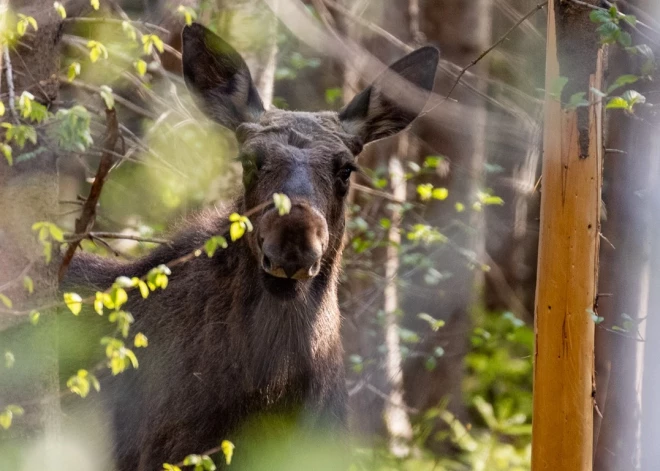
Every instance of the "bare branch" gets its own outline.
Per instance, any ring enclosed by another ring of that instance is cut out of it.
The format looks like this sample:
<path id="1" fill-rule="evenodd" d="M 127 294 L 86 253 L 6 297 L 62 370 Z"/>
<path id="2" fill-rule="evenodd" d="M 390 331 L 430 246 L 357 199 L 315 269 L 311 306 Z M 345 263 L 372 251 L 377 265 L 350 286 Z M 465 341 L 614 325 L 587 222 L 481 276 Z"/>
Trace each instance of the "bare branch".
<path id="1" fill-rule="evenodd" d="M 117 117 L 114 109 L 106 109 L 106 119 L 107 131 L 104 143 L 104 148 L 106 151 L 101 158 L 96 175 L 88 196 L 83 206 L 81 216 L 76 220 L 75 231 L 78 234 L 82 234 L 87 233 L 94 223 L 96 214 L 96 206 L 100 197 L 105 180 L 114 162 L 113 153 L 119 134 Z M 59 269 L 58 277 L 61 282 L 80 242 L 80 240 L 70 243 L 64 256 Z"/>
<path id="2" fill-rule="evenodd" d="M 461 70 L 451 88 L 445 98 L 449 98 L 463 76 L 469 69 L 475 65 L 493 50 L 506 40 L 510 34 L 532 15 L 547 5 L 548 1 L 546 1 L 538 4 L 520 19 L 492 45 L 487 49 L 483 51 L 480 55 Z"/>

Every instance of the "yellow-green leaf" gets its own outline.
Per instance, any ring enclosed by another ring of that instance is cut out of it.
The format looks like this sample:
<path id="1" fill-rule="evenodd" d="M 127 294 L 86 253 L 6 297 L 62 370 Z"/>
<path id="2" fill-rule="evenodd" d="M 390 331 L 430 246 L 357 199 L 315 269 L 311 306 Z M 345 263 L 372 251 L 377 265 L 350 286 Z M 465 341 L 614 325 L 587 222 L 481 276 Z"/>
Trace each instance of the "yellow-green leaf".
<path id="1" fill-rule="evenodd" d="M 100 6 L 100 0 L 90 0 L 90 3 L 94 10 L 99 10 Z"/>
<path id="2" fill-rule="evenodd" d="M 53 6 L 62 19 L 65 19 L 67 15 L 64 7 L 62 4 L 62 3 L 56 1 L 56 2 L 53 3 Z"/>
<path id="3" fill-rule="evenodd" d="M 221 444 L 221 449 L 225 457 L 226 463 L 228 465 L 232 464 L 231 463 L 232 458 L 235 446 L 232 442 L 227 440 L 223 440 Z"/>
<path id="4" fill-rule="evenodd" d="M 100 88 L 100 94 L 103 99 L 107 109 L 111 109 L 110 110 L 114 108 L 114 102 L 115 104 L 114 97 L 112 91 L 110 87 L 106 85 L 102 85 Z"/>
<path id="5" fill-rule="evenodd" d="M 36 325 L 38 322 L 40 317 L 40 313 L 37 311 L 34 310 L 29 313 L 30 322 L 32 325 Z"/>
<path id="6" fill-rule="evenodd" d="M 10 298 L 7 296 L 1 293 L 0 294 L 0 302 L 10 309 L 12 308 L 13 304 Z"/>
<path id="7" fill-rule="evenodd" d="M 81 312 L 82 306 L 82 298 L 76 293 L 67 292 L 63 294 L 64 301 L 66 305 L 73 314 L 77 316 Z"/>
<path id="8" fill-rule="evenodd" d="M 73 62 L 68 68 L 67 74 L 67 78 L 69 82 L 72 82 L 80 73 L 80 64 L 77 62 Z"/>
<path id="9" fill-rule="evenodd" d="M 140 348 L 147 347 L 148 345 L 148 338 L 142 333 L 137 333 L 134 339 L 134 345 L 136 348 Z"/>
<path id="10" fill-rule="evenodd" d="M 1 100 L 0 103 L 0 116 L 4 116 L 6 110 L 5 107 L 4 103 Z"/>
<path id="11" fill-rule="evenodd" d="M 447 188 L 434 188 L 432 192 L 432 197 L 435 199 L 440 200 L 444 200 L 448 197 L 448 193 L 449 193 Z"/>
<path id="12" fill-rule="evenodd" d="M 243 224 L 240 222 L 233 222 L 230 227 L 230 237 L 232 241 L 235 241 L 239 239 L 243 236 L 245 232 L 245 228 Z"/>
<path id="13" fill-rule="evenodd" d="M 291 207 L 291 202 L 288 196 L 284 194 L 276 193 L 273 196 L 274 204 L 277 209 L 280 216 L 285 215 L 290 213 Z"/>
<path id="14" fill-rule="evenodd" d="M 23 283 L 24 287 L 28 292 L 30 294 L 32 294 L 34 290 L 34 283 L 31 277 L 26 275 L 23 279 Z"/>
<path id="15" fill-rule="evenodd" d="M 9 369 L 13 367 L 15 363 L 15 358 L 12 352 L 10 351 L 5 351 L 5 366 L 8 370 Z"/>
<path id="16" fill-rule="evenodd" d="M 461 211 L 462 213 L 465 209 L 465 205 L 463 203 L 457 202 L 455 205 L 455 210 L 460 213 Z"/>
<path id="17" fill-rule="evenodd" d="M 147 63 L 143 60 L 139 59 L 141 60 L 137 60 L 134 64 L 134 66 L 139 76 L 141 76 L 141 77 L 145 75 L 147 71 Z"/>

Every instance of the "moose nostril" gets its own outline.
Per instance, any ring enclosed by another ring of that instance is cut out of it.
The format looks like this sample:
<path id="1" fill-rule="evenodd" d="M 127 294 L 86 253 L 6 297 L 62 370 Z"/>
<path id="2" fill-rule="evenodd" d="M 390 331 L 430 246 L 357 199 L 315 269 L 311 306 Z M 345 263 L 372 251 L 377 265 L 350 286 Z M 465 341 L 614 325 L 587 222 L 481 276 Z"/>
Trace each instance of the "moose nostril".
<path id="1" fill-rule="evenodd" d="M 308 273 L 309 276 L 312 277 L 316 276 L 319 272 L 320 270 L 321 260 L 319 259 L 309 268 Z"/>
<path id="2" fill-rule="evenodd" d="M 262 260 L 262 265 L 263 269 L 267 271 L 272 269 L 272 264 L 269 258 L 265 255 L 263 255 Z"/>

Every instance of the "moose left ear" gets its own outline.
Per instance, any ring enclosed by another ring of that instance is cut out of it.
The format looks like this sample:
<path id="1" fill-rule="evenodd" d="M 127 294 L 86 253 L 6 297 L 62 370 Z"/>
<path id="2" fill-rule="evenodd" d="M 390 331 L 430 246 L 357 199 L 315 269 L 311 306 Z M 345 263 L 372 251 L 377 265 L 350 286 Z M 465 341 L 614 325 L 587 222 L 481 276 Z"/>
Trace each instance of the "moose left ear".
<path id="1" fill-rule="evenodd" d="M 203 110 L 209 117 L 231 130 L 235 130 L 241 123 L 255 121 L 264 111 L 264 107 L 245 61 L 235 49 L 208 29 L 196 22 L 183 28 L 182 37 L 183 47 L 182 58 L 184 79 L 199 108 Z"/>
<path id="2" fill-rule="evenodd" d="M 439 58 L 439 51 L 433 47 L 427 46 L 414 51 L 393 64 L 367 88 L 361 92 L 339 112 L 339 117 L 345 131 L 361 138 L 364 144 L 392 135 L 402 130 L 410 124 L 422 110 L 427 101 L 433 86 Z"/>

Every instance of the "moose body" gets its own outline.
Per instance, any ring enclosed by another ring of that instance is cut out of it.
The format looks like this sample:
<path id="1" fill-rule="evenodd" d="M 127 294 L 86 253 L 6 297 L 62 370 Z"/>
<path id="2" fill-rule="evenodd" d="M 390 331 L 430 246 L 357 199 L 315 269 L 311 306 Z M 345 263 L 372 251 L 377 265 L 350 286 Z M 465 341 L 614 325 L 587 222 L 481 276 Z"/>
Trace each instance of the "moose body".
<path id="1" fill-rule="evenodd" d="M 404 106 L 388 98 L 387 79 L 378 79 L 340 112 L 305 113 L 276 110 L 265 111 L 243 59 L 228 44 L 197 23 L 183 29 L 184 78 L 199 107 L 220 124 L 236 132 L 243 169 L 244 192 L 231 207 L 200 214 L 167 245 L 163 245 L 141 260 L 127 264 L 82 253 L 73 258 L 65 282 L 66 287 L 87 286 L 105 290 L 118 276 L 143 277 L 152 267 L 169 263 L 202 247 L 208 238 L 229 233 L 229 214 L 250 212 L 255 229 L 210 257 L 203 254 L 173 268 L 167 288 L 144 299 L 131 295 L 125 309 L 135 317 L 134 332 L 143 332 L 149 339 L 149 347 L 139 352 L 140 367 L 111 379 L 101 390 L 114 427 L 114 449 L 120 471 L 160 469 L 163 462 L 176 463 L 191 453 L 201 453 L 236 433 L 249 418 L 267 413 L 295 414 L 304 424 L 326 430 L 345 430 L 347 411 L 337 286 L 345 221 L 344 202 L 356 158 L 365 143 L 393 134 L 406 127 L 420 112 L 433 84 L 439 53 L 433 48 L 422 48 L 401 59 L 389 69 L 421 96 Z M 272 204 L 273 193 L 285 193 L 291 200 L 291 211 L 281 216 Z"/>

